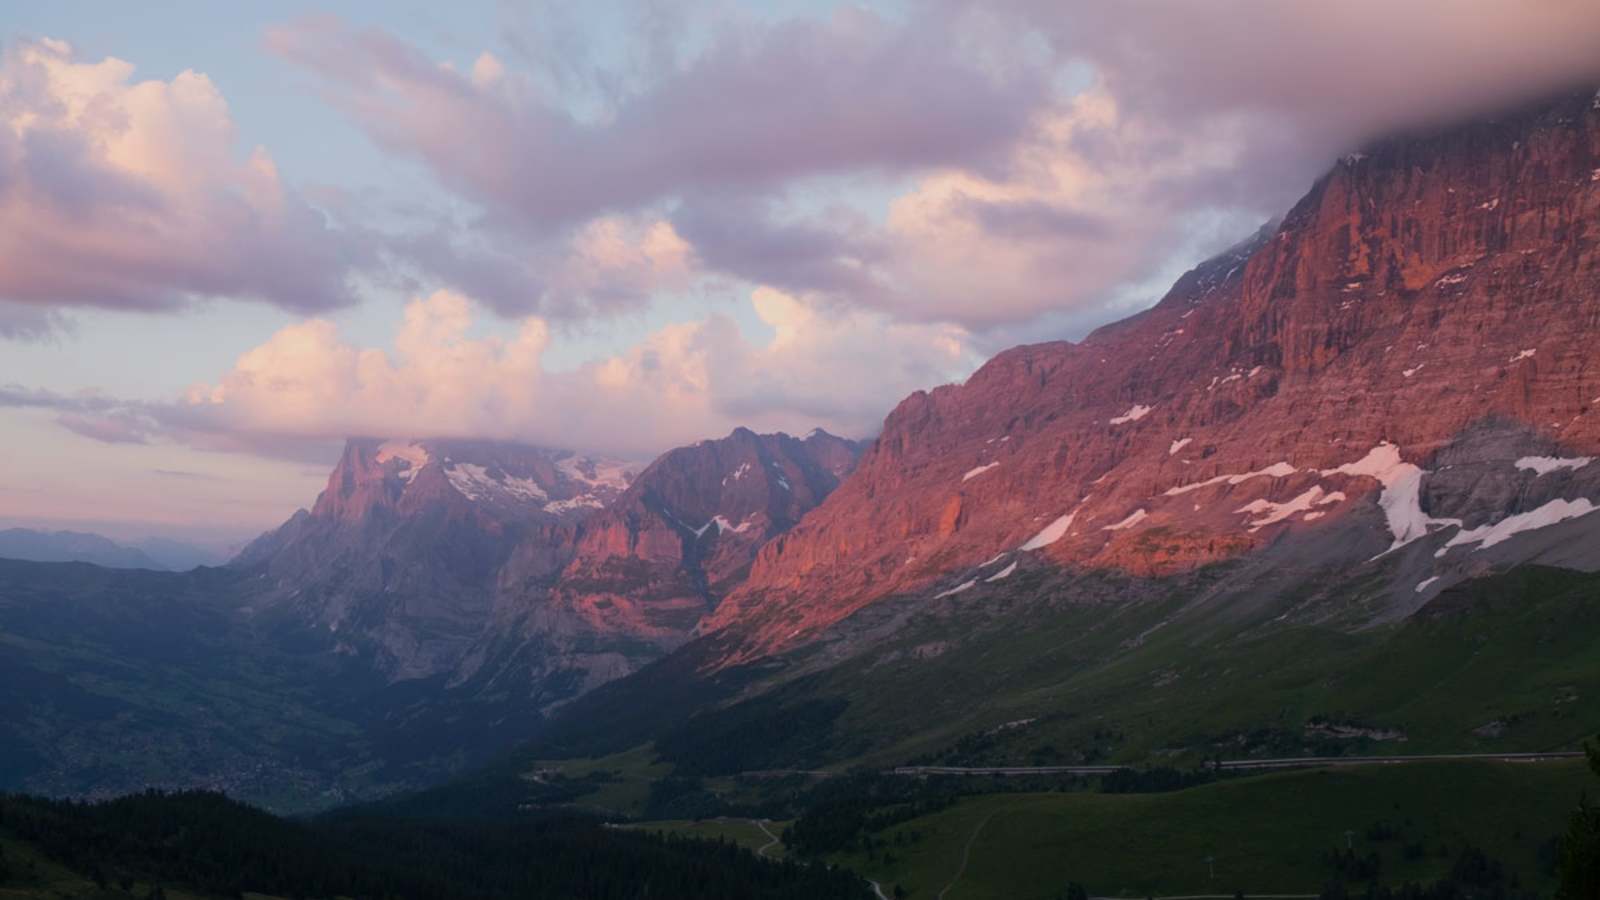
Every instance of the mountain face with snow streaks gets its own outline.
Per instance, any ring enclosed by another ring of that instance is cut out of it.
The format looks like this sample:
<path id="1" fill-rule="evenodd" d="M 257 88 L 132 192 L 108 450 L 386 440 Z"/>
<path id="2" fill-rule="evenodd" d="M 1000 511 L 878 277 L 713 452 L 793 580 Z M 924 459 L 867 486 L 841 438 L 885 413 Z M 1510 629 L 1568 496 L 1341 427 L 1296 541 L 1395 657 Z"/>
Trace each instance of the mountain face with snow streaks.
<path id="1" fill-rule="evenodd" d="M 722 666 L 797 647 L 884 598 L 940 595 L 953 589 L 980 603 L 990 565 L 1113 571 L 1157 579 L 1275 551 L 1329 567 L 1383 570 L 1389 586 L 1379 618 L 1402 618 L 1439 591 L 1491 566 L 1519 559 L 1600 565 L 1578 538 L 1600 527 L 1600 470 L 1588 464 L 1600 449 L 1600 111 L 1587 91 L 1463 127 L 1385 141 L 1336 164 L 1278 224 L 1183 276 L 1159 305 L 1075 342 L 1016 347 L 995 357 L 965 383 L 912 394 L 893 411 L 854 475 L 800 525 L 761 550 L 748 578 L 700 628 L 723 646 Z"/>

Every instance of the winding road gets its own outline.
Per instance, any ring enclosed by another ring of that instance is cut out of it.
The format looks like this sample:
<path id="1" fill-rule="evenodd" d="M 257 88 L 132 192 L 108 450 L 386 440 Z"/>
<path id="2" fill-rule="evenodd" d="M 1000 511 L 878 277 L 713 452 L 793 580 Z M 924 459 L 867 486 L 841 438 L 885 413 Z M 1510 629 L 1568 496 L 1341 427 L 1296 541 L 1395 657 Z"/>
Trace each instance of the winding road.
<path id="1" fill-rule="evenodd" d="M 752 820 L 769 839 L 768 843 L 758 848 L 757 852 L 760 857 L 769 857 L 768 851 L 773 847 L 780 843 L 780 837 L 772 832 L 768 827 L 770 820 L 764 819 Z"/>
<path id="2" fill-rule="evenodd" d="M 1264 759 L 1223 760 L 1208 766 L 1223 770 L 1246 770 L 1315 767 L 1334 767 L 1381 764 L 1388 765 L 1446 761 L 1479 760 L 1510 762 L 1536 762 L 1584 758 L 1582 751 L 1562 751 L 1558 752 L 1527 752 L 1323 757 L 1296 757 Z M 1113 765 L 1087 766 L 993 767 L 929 766 L 904 766 L 888 770 L 888 774 L 910 776 L 945 775 L 972 776 L 1083 775 L 1106 775 L 1133 766 Z"/>

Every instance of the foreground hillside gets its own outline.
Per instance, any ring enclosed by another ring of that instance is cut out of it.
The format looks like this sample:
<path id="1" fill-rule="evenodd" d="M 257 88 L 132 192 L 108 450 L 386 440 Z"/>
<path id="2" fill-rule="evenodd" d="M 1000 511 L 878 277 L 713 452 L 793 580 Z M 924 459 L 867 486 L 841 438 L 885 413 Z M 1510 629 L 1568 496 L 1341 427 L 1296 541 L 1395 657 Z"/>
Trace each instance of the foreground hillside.
<path id="1" fill-rule="evenodd" d="M 1282 627 L 1266 615 L 1241 632 L 1231 617 L 1157 626 L 1188 599 L 1181 594 L 1109 616 L 1099 609 L 1040 603 L 1022 594 L 978 614 L 951 607 L 922 612 L 865 658 L 855 658 L 683 720 L 668 714 L 652 719 L 619 690 L 598 693 L 582 718 L 558 722 L 555 733 L 572 741 L 545 743 L 545 755 L 612 750 L 653 737 L 656 754 L 685 770 L 705 775 L 854 764 L 1037 765 L 1196 763 L 1211 758 L 1576 749 L 1600 717 L 1600 576 L 1552 569 L 1522 569 L 1450 589 L 1406 623 L 1351 633 L 1325 625 Z M 705 703 L 738 684 L 719 678 L 688 697 Z"/>
<path id="2" fill-rule="evenodd" d="M 1444 763 L 1423 767 L 1373 767 L 1289 773 L 1222 782 L 1171 793 L 1139 794 L 1029 793 L 974 796 L 931 814 L 897 822 L 863 836 L 874 849 L 841 853 L 837 859 L 916 898 L 936 896 L 948 884 L 951 900 L 1056 898 L 1069 883 L 1079 883 L 1095 896 L 1133 897 L 1205 894 L 1317 894 L 1335 883 L 1359 897 L 1371 883 L 1390 886 L 1455 881 L 1457 896 L 1549 896 L 1555 885 L 1559 835 L 1578 794 L 1593 782 L 1582 761 L 1534 765 Z"/>

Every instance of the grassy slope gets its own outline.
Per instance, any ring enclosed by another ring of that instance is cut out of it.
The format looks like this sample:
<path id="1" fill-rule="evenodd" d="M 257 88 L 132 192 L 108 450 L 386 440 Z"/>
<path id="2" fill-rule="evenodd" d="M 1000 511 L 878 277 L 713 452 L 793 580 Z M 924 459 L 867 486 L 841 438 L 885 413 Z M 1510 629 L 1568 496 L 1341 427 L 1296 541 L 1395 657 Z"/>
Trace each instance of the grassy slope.
<path id="1" fill-rule="evenodd" d="M 1025 611 L 988 627 L 958 619 L 920 622 L 877 652 L 848 662 L 797 689 L 774 694 L 787 704 L 810 697 L 846 696 L 850 706 L 834 725 L 831 745 L 844 749 L 825 762 L 895 763 L 925 753 L 956 761 L 1034 763 L 1110 760 L 1128 762 L 1321 750 L 1304 733 L 1313 718 L 1404 731 L 1407 740 L 1370 743 L 1361 750 L 1381 752 L 1456 752 L 1569 748 L 1600 728 L 1600 576 L 1533 567 L 1481 580 L 1440 602 L 1465 612 L 1422 616 L 1401 625 L 1356 632 L 1309 626 L 1255 630 L 1240 638 L 1199 617 L 1169 618 L 1177 600 L 1108 609 L 1097 607 Z M 942 640 L 951 647 L 933 659 L 918 659 L 908 650 Z M 984 735 L 1004 723 L 1035 718 L 1030 725 Z M 955 757 L 948 750 L 965 736 L 967 748 Z M 1477 731 L 1498 721 L 1498 731 Z"/>
<path id="2" fill-rule="evenodd" d="M 647 745 L 629 751 L 593 759 L 549 761 L 534 763 L 535 769 L 554 769 L 571 778 L 579 778 L 597 772 L 608 772 L 616 774 L 616 780 L 602 785 L 596 791 L 585 796 L 580 801 L 582 806 L 622 816 L 636 817 L 643 813 L 649 797 L 651 783 L 670 774 L 672 766 L 655 761 L 652 748 Z"/>
<path id="3" fill-rule="evenodd" d="M 1227 639 L 1214 621 L 1174 619 L 1178 597 L 1127 606 L 1020 607 L 997 617 L 983 609 L 969 620 L 925 618 L 863 657 L 754 701 L 772 714 L 807 698 L 848 697 L 849 705 L 825 737 L 834 754 L 805 762 L 810 766 L 894 765 L 922 757 L 953 763 L 1047 764 L 1106 760 L 1138 765 L 1190 765 L 1208 757 L 1321 753 L 1409 753 L 1573 749 L 1600 725 L 1600 576 L 1528 567 L 1473 583 L 1405 625 L 1355 632 L 1322 627 L 1259 628 L 1247 637 Z M 619 778 L 577 803 L 636 817 L 644 813 L 651 782 L 673 771 L 647 744 L 606 758 L 539 762 L 575 778 L 595 769 L 615 771 Z M 1405 741 L 1312 739 L 1304 732 L 1307 721 L 1316 718 L 1405 731 Z M 759 727 L 738 734 L 752 748 L 746 769 L 765 768 Z M 918 659 L 909 649 L 947 639 L 947 649 L 933 659 Z M 739 797 L 731 779 L 708 778 L 705 786 L 728 799 Z M 1492 722 L 1504 723 L 1503 733 L 1473 732 Z M 1027 726 L 995 730 L 1000 724 L 1034 718 Z M 1123 644 L 1141 633 L 1145 639 L 1130 651 Z M 709 751 L 727 748 L 711 734 Z"/>
<path id="4" fill-rule="evenodd" d="M 1460 762 L 1291 772 L 1216 783 L 1174 793 L 1137 795 L 1061 794 L 992 795 L 967 799 L 947 810 L 887 829 L 876 837 L 892 844 L 896 832 L 920 831 L 922 840 L 890 849 L 896 860 L 889 864 L 854 853 L 835 860 L 887 885 L 899 884 L 914 897 L 933 897 L 956 876 L 967 841 L 973 840 L 967 871 L 947 898 L 1051 898 L 1071 880 L 1084 884 L 1093 895 L 1135 897 L 1197 893 L 1317 893 L 1330 875 L 1323 854 L 1345 844 L 1345 830 L 1353 830 L 1356 853 L 1379 852 L 1385 882 L 1434 879 L 1445 872 L 1464 841 L 1479 847 L 1520 875 L 1524 884 L 1548 890 L 1551 882 L 1540 861 L 1540 846 L 1558 834 L 1580 791 L 1594 783 L 1582 762 L 1534 764 Z M 1365 831 L 1379 821 L 1398 826 L 1398 838 L 1370 841 Z M 1407 861 L 1402 848 L 1413 841 L 1428 849 L 1426 857 Z M 1205 857 L 1215 856 L 1216 879 L 1208 880 Z"/>

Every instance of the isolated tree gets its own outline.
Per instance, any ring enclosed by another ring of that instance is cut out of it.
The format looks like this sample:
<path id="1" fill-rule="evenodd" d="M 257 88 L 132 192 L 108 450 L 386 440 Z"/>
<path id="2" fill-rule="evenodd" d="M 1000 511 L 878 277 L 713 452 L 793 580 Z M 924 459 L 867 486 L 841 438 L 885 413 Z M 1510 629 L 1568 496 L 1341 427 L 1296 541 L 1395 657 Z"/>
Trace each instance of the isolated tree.
<path id="1" fill-rule="evenodd" d="M 1558 900 L 1587 900 L 1600 896 L 1600 808 L 1590 803 L 1586 791 L 1579 799 L 1578 808 L 1570 815 L 1567 832 L 1560 842 L 1560 883 L 1557 894 Z M 1600 748 L 1585 743 L 1585 750 L 1590 769 L 1600 776 Z"/>

